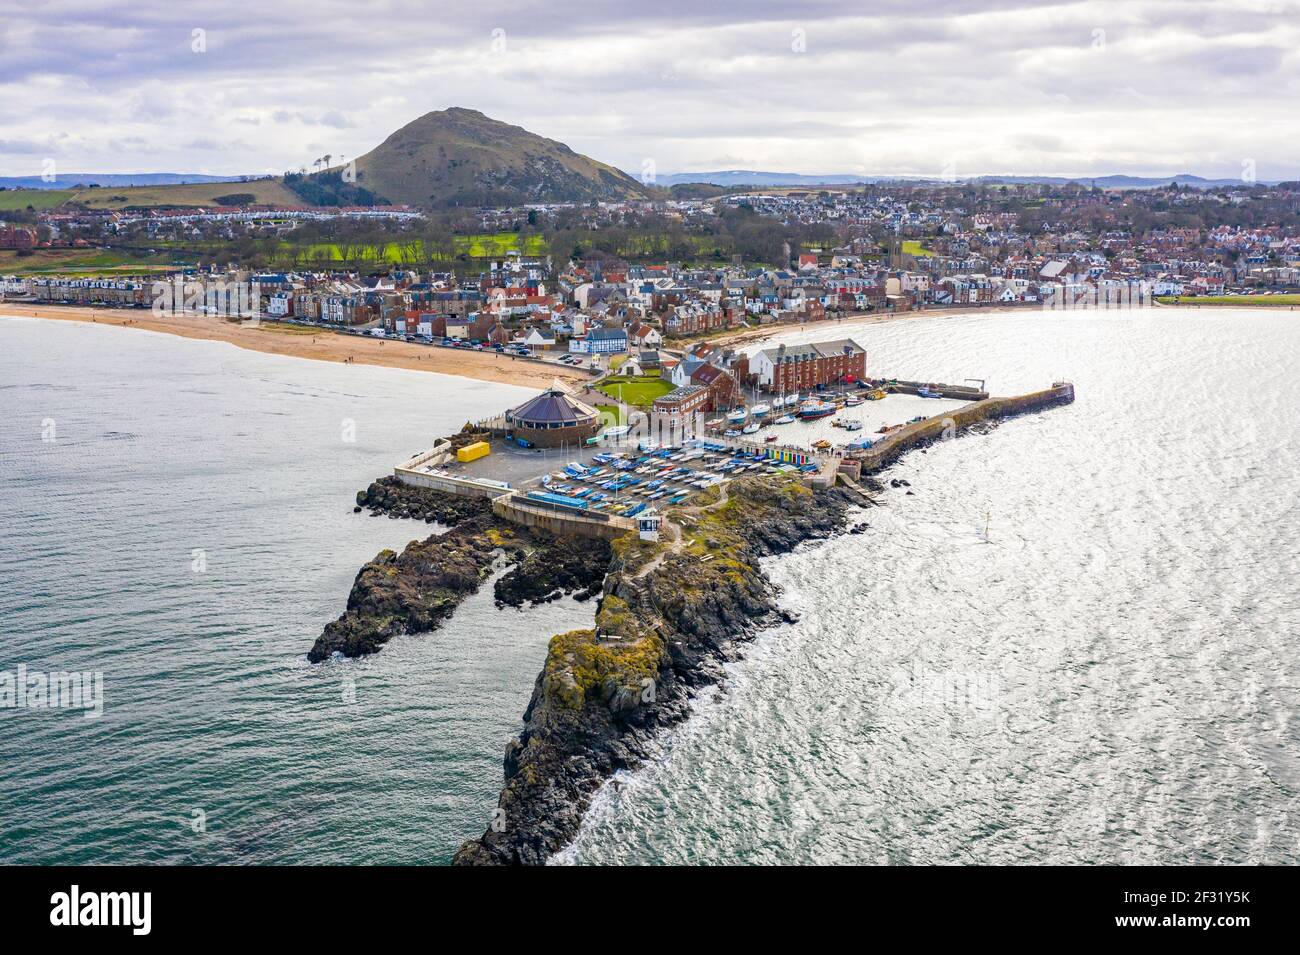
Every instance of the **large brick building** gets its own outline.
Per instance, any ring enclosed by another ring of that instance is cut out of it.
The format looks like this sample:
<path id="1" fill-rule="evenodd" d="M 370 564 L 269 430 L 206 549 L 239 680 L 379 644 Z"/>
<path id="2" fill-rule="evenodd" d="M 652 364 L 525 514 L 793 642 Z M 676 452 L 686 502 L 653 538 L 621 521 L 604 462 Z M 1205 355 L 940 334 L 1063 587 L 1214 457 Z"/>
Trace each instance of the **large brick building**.
<path id="1" fill-rule="evenodd" d="M 808 390 L 817 386 L 862 379 L 865 375 L 865 350 L 850 338 L 826 342 L 783 346 L 763 350 L 752 357 L 749 363 L 749 370 L 756 378 L 759 385 L 769 392 L 783 394 Z"/>

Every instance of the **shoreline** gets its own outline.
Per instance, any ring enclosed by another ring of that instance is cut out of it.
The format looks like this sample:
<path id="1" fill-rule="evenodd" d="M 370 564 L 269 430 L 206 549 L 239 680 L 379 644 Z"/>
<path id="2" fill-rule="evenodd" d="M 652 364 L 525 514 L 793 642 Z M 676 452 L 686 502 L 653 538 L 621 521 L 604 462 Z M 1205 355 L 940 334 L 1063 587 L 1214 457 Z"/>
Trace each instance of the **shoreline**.
<path id="1" fill-rule="evenodd" d="M 360 364 L 443 374 L 496 383 L 543 389 L 557 378 L 571 385 L 580 385 L 590 380 L 588 375 L 575 375 L 571 369 L 556 363 L 517 359 L 491 352 L 426 346 L 401 341 L 348 335 L 267 321 L 257 326 L 247 326 L 208 316 L 155 316 L 147 310 L 0 303 L 0 315 L 105 325 L 156 332 L 191 339 L 225 342 L 247 350 L 317 361 Z"/>

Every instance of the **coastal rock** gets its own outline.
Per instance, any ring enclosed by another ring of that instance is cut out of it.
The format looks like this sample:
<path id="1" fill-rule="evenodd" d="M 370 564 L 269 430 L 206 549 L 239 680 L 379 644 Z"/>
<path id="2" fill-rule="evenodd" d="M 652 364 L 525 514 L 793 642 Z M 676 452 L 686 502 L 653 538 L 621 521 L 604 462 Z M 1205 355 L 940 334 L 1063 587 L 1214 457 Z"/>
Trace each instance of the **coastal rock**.
<path id="1" fill-rule="evenodd" d="M 373 482 L 366 489 L 356 494 L 357 508 L 368 508 L 372 514 L 382 513 L 393 517 L 406 518 L 438 523 L 448 527 L 454 527 L 465 521 L 490 514 L 490 503 L 485 499 L 459 496 L 431 489 L 407 485 L 390 474 Z"/>
<path id="2" fill-rule="evenodd" d="M 497 529 L 480 522 L 469 522 L 445 534 L 410 543 L 399 555 L 386 549 L 362 568 L 353 584 L 344 614 L 326 626 L 308 654 L 309 661 L 320 662 L 336 652 L 350 658 L 373 653 L 397 634 L 420 632 L 436 628 L 466 597 L 476 591 L 489 572 L 494 559 L 504 545 L 513 542 L 504 535 L 513 535 L 513 528 Z"/>
<path id="3" fill-rule="evenodd" d="M 576 537 L 560 537 L 534 531 L 533 536 L 536 546 L 511 570 L 496 581 L 494 595 L 498 606 L 520 607 L 526 603 L 539 604 L 573 592 L 577 600 L 587 600 L 601 592 L 612 555 L 609 542 Z"/>
<path id="4" fill-rule="evenodd" d="M 641 542 L 634 533 L 613 543 L 613 558 L 594 628 L 554 636 L 524 718 L 524 729 L 507 747 L 504 760 L 505 782 L 493 823 L 481 837 L 466 842 L 454 858 L 459 865 L 540 864 L 574 837 L 593 794 L 616 771 L 637 766 L 656 752 L 661 731 L 687 718 L 694 693 L 723 679 L 723 663 L 739 655 L 739 645 L 781 618 L 776 589 L 757 567 L 758 558 L 791 550 L 801 542 L 842 531 L 853 497 L 839 489 L 816 491 L 795 479 L 748 478 L 732 482 L 728 498 L 692 514 L 693 525 L 681 547 Z"/>

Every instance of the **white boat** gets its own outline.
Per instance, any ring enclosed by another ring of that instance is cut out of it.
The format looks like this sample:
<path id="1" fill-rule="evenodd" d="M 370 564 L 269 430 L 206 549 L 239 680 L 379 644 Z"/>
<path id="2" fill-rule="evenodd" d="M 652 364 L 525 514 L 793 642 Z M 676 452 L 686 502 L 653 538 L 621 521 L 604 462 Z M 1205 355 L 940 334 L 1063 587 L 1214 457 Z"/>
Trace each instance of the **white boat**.
<path id="1" fill-rule="evenodd" d="M 738 430 L 730 429 L 724 432 L 724 436 L 729 437 L 737 437 L 742 433 Z"/>
<path id="2" fill-rule="evenodd" d="M 727 422 L 733 424 L 743 422 L 747 419 L 748 415 L 747 410 L 740 408 L 729 413 L 726 417 Z"/>
<path id="3" fill-rule="evenodd" d="M 796 419 L 794 415 L 786 414 L 776 419 L 775 419 L 773 423 L 779 425 L 793 423 Z"/>
<path id="4" fill-rule="evenodd" d="M 742 434 L 754 434 L 761 428 L 757 422 L 752 422 L 741 429 Z"/>
<path id="5" fill-rule="evenodd" d="M 764 403 L 754 405 L 750 409 L 750 414 L 756 418 L 760 418 L 768 414 L 771 409 L 769 405 Z"/>

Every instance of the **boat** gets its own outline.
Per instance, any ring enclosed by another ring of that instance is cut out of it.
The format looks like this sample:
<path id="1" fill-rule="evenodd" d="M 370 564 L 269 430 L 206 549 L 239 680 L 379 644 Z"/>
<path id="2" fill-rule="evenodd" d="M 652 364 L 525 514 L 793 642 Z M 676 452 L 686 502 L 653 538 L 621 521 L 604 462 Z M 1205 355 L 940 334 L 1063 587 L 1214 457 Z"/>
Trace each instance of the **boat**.
<path id="1" fill-rule="evenodd" d="M 741 433 L 746 435 L 756 433 L 759 429 L 760 425 L 756 422 L 751 422 L 742 429 L 741 428 Z"/>
<path id="2" fill-rule="evenodd" d="M 771 434 L 765 437 L 765 442 L 771 443 L 778 440 L 778 436 L 774 434 Z"/>
<path id="3" fill-rule="evenodd" d="M 741 432 L 735 429 L 729 429 L 723 433 L 725 437 L 736 437 L 740 436 Z"/>
<path id="4" fill-rule="evenodd" d="M 774 419 L 773 424 L 780 425 L 792 423 L 797 420 L 795 416 L 790 414 L 786 414 Z"/>
<path id="5" fill-rule="evenodd" d="M 866 398 L 859 396 L 850 396 L 845 398 L 845 406 L 857 406 L 865 403 Z"/>
<path id="6" fill-rule="evenodd" d="M 770 412 L 771 408 L 768 404 L 761 403 L 755 405 L 750 408 L 750 414 L 756 418 L 760 418 L 766 415 Z"/>
<path id="7" fill-rule="evenodd" d="M 733 424 L 744 422 L 748 416 L 747 411 L 743 408 L 732 410 L 726 417 L 726 422 Z"/>
<path id="8" fill-rule="evenodd" d="M 854 420 L 845 420 L 839 425 L 846 430 L 851 431 L 861 430 L 864 424 L 860 421 Z"/>
<path id="9" fill-rule="evenodd" d="M 886 392 L 882 389 L 877 388 L 868 392 L 866 398 L 870 400 L 876 401 L 884 399 L 886 396 Z"/>
<path id="10" fill-rule="evenodd" d="M 825 417 L 835 413 L 837 409 L 833 403 L 811 399 L 801 404 L 798 414 L 799 418 L 807 420 Z"/>
<path id="11" fill-rule="evenodd" d="M 823 439 L 817 441 L 812 444 L 812 447 L 817 450 L 829 450 L 832 446 L 828 440 Z"/>
<path id="12" fill-rule="evenodd" d="M 932 389 L 928 386 L 922 386 L 918 388 L 918 395 L 923 398 L 943 398 L 942 394 Z"/>

